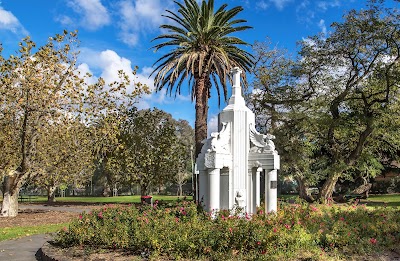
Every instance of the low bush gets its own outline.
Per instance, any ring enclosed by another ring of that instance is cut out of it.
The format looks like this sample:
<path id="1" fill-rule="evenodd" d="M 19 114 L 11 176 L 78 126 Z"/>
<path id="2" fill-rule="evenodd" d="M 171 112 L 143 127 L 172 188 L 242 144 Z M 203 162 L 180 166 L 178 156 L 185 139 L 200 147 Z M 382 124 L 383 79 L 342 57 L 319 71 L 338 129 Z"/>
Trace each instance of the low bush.
<path id="1" fill-rule="evenodd" d="M 400 210 L 385 208 L 369 210 L 364 206 L 352 206 L 344 207 L 302 204 L 282 204 L 276 214 L 264 215 L 262 208 L 255 215 L 238 214 L 232 215 L 227 211 L 221 211 L 214 217 L 199 210 L 195 204 L 190 202 L 181 202 L 174 205 L 137 207 L 133 206 L 108 206 L 103 209 L 82 214 L 67 227 L 60 231 L 55 240 L 61 247 L 84 246 L 92 248 L 125 249 L 146 258 L 178 259 L 245 260 L 280 260 L 285 259 L 326 260 L 344 257 L 355 254 L 363 254 L 391 249 L 400 245 Z"/>

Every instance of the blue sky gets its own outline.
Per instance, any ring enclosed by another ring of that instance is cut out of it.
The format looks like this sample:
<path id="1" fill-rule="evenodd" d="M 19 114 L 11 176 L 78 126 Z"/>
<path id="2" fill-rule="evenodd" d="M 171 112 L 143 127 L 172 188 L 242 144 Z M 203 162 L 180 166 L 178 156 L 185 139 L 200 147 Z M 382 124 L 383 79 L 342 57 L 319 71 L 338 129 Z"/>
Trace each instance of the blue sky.
<path id="1" fill-rule="evenodd" d="M 116 71 L 120 69 L 130 71 L 135 65 L 139 66 L 138 80 L 152 87 L 152 79 L 148 78 L 154 62 L 161 56 L 163 52 L 154 53 L 150 48 L 155 44 L 150 41 L 162 32 L 159 29 L 160 24 L 168 22 L 161 16 L 165 10 L 176 10 L 176 5 L 171 0 L 20 0 L 0 0 L 0 41 L 4 47 L 3 55 L 7 56 L 18 49 L 18 42 L 27 35 L 40 45 L 45 43 L 48 37 L 57 33 L 61 33 L 63 29 L 78 30 L 81 43 L 80 67 L 81 71 L 90 71 L 97 77 L 101 76 L 110 81 L 116 76 Z M 265 41 L 268 36 L 274 46 L 285 48 L 294 53 L 296 49 L 296 42 L 308 37 L 322 32 L 329 33 L 331 22 L 342 20 L 342 16 L 346 10 L 364 8 L 367 1 L 357 0 L 227 0 L 223 1 L 215 0 L 216 6 L 227 3 L 229 8 L 240 5 L 244 7 L 244 11 L 240 13 L 238 17 L 245 19 L 253 29 L 237 35 L 249 43 L 256 41 Z M 171 113 L 173 117 L 188 120 L 194 127 L 194 105 L 191 101 L 188 93 L 183 93 L 175 99 L 162 92 L 148 95 L 139 102 L 139 108 L 157 107 Z M 226 106 L 223 102 L 218 109 L 217 98 L 214 94 L 210 101 L 209 118 L 211 128 L 216 129 L 216 114 Z M 388 4 L 394 3 L 389 0 Z"/>

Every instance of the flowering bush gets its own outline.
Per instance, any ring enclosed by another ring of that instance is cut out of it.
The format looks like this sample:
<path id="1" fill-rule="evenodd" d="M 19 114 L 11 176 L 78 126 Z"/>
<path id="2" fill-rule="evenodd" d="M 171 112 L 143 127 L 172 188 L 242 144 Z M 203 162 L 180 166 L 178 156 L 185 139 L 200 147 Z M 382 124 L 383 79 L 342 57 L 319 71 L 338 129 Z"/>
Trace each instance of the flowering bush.
<path id="1" fill-rule="evenodd" d="M 151 257 L 222 260 L 234 259 L 241 260 L 271 260 L 301 258 L 313 260 L 324 260 L 334 257 L 345 257 L 352 254 L 361 254 L 389 249 L 400 245 L 400 210 L 385 208 L 373 210 L 355 206 L 344 207 L 300 204 L 291 205 L 287 204 L 281 205 L 277 213 L 265 216 L 261 208 L 255 215 L 232 215 L 227 211 L 220 211 L 214 219 L 210 214 L 200 211 L 194 203 L 184 201 L 173 205 L 161 207 L 156 204 L 152 207 L 148 205 L 138 206 L 110 206 L 88 213 L 84 213 L 71 223 L 69 228 L 58 232 L 56 242 L 65 248 L 75 245 L 115 249 L 126 249 L 144 257 Z"/>

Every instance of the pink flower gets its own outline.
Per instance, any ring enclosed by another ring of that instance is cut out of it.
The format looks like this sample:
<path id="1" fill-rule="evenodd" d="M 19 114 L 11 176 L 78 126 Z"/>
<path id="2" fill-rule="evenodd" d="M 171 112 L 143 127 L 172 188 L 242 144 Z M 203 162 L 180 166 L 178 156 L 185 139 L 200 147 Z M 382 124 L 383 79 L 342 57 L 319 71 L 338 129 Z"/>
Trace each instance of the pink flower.
<path id="1" fill-rule="evenodd" d="M 102 219 L 103 217 L 103 216 L 102 212 L 99 212 L 98 214 L 98 218 Z"/>
<path id="2" fill-rule="evenodd" d="M 286 227 L 284 228 L 290 229 L 292 227 L 288 224 L 283 225 Z"/>
<path id="3" fill-rule="evenodd" d="M 257 241 L 257 245 L 260 245 L 262 243 L 259 241 Z"/>
<path id="4" fill-rule="evenodd" d="M 375 238 L 371 238 L 370 241 L 371 244 L 376 244 L 377 243 L 377 239 Z"/>
<path id="5" fill-rule="evenodd" d="M 229 228 L 230 233 L 234 233 L 233 232 L 232 228 Z"/>
<path id="6" fill-rule="evenodd" d="M 82 215 L 79 215 L 79 219 L 81 220 L 82 219 Z"/>
<path id="7" fill-rule="evenodd" d="M 274 227 L 273 232 L 276 233 L 277 231 L 276 227 L 275 229 Z"/>

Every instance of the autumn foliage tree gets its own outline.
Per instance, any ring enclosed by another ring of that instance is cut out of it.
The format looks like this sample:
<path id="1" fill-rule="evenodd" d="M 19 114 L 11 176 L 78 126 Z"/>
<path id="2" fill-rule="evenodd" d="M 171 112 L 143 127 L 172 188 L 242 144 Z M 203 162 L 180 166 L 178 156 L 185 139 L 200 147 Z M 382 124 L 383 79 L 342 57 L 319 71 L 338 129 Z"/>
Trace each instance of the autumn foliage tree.
<path id="1" fill-rule="evenodd" d="M 37 175 L 32 179 L 35 185 L 46 189 L 48 198 L 48 202 L 54 202 L 57 186 L 68 184 L 83 185 L 89 180 L 93 172 L 95 155 L 92 151 L 93 145 L 93 134 L 88 127 L 75 119 L 75 117 L 65 117 L 59 122 L 53 122 L 50 128 L 43 130 L 42 137 L 38 142 L 37 146 L 41 148 L 34 162 L 38 166 Z"/>
<path id="2" fill-rule="evenodd" d="M 2 148 L 0 152 L 0 172 L 3 177 L 3 198 L 1 216 L 16 216 L 18 212 L 18 192 L 26 181 L 49 171 L 48 167 L 55 166 L 57 162 L 46 164 L 42 163 L 44 155 L 51 155 L 49 148 L 40 144 L 45 144 L 49 129 L 61 131 L 61 126 L 54 127 L 55 124 L 63 125 L 63 120 L 68 118 L 87 126 L 102 115 L 119 111 L 121 107 L 129 107 L 129 103 L 135 102 L 135 97 L 141 94 L 143 89 L 141 84 L 132 82 L 129 76 L 122 71 L 119 72 L 119 79 L 111 83 L 106 83 L 101 77 L 93 84 L 87 84 L 86 77 L 92 77 L 88 75 L 80 75 L 77 65 L 77 60 L 79 43 L 76 32 L 69 32 L 65 31 L 50 38 L 45 45 L 38 47 L 29 37 L 24 39 L 19 45 L 20 47 L 16 55 L 5 58 L 0 55 L 0 90 L 1 96 L 0 127 L 0 144 Z M 55 142 L 47 145 L 60 150 L 59 159 L 64 158 L 61 143 Z M 91 136 L 79 135 L 76 139 L 87 139 Z M 127 93 L 127 86 L 133 86 L 131 93 Z M 78 160 L 84 161 L 87 157 L 79 157 Z M 74 142 L 74 138 L 64 142 Z M 104 132 L 112 131 L 112 129 L 105 129 Z M 66 160 L 59 164 L 67 164 Z M 65 128 L 72 127 L 67 124 Z"/>

